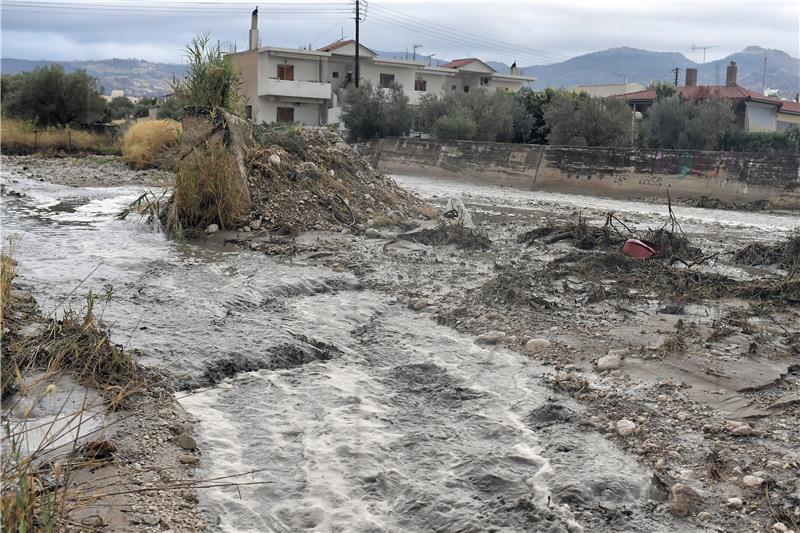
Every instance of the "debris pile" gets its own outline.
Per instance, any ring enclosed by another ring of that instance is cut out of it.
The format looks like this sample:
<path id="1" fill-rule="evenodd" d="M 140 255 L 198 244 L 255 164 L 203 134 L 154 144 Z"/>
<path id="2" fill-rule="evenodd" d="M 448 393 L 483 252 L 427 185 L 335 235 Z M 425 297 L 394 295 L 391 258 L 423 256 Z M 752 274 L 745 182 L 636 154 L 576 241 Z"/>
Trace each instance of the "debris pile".
<path id="1" fill-rule="evenodd" d="M 776 244 L 752 243 L 734 253 L 734 259 L 735 263 L 751 266 L 768 265 L 772 265 L 788 269 L 793 269 L 800 265 L 800 228 L 793 231 L 787 239 Z"/>
<path id="2" fill-rule="evenodd" d="M 322 129 L 307 129 L 279 127 L 257 127 L 255 131 L 256 143 L 247 155 L 248 177 L 251 203 L 249 217 L 258 226 L 278 232 L 295 232 L 305 229 L 349 229 L 359 232 L 363 227 L 400 224 L 411 218 L 435 216 L 435 211 L 415 196 L 402 189 L 391 179 L 372 168 L 356 151 L 333 132 Z"/>

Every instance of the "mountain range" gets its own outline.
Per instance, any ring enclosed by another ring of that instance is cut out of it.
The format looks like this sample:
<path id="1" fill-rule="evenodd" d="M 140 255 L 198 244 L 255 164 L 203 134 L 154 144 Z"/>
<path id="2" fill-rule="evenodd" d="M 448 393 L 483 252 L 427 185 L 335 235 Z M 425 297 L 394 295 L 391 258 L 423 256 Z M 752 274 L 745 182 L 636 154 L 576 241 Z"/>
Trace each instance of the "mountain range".
<path id="1" fill-rule="evenodd" d="M 679 68 L 679 85 L 684 83 L 685 68 L 698 68 L 698 84 L 709 85 L 725 84 L 726 67 L 732 60 L 738 64 L 738 84 L 761 93 L 763 88 L 778 89 L 784 98 L 794 98 L 800 91 L 800 60 L 778 50 L 750 46 L 741 51 L 704 64 L 696 63 L 678 52 L 656 52 L 627 47 L 620 47 L 578 56 L 559 63 L 521 67 L 521 73 L 537 78 L 532 86 L 535 90 L 547 87 L 564 88 L 577 85 L 635 82 L 645 85 L 655 80 L 674 81 L 674 69 Z M 170 85 L 174 76 L 180 77 L 184 71 L 183 65 L 151 62 L 138 59 L 108 59 L 104 60 L 58 62 L 68 71 L 84 69 L 98 80 L 107 95 L 112 89 L 123 89 L 126 95 L 139 96 L 156 96 L 170 92 Z M 31 70 L 54 62 L 44 60 L 38 61 L 8 58 L 0 60 L 0 70 L 5 74 Z M 511 70 L 508 64 L 491 61 L 487 63 L 501 73 L 507 73 Z M 405 58 L 406 52 L 378 52 L 383 57 Z M 417 59 L 441 64 L 442 60 L 418 54 Z"/>

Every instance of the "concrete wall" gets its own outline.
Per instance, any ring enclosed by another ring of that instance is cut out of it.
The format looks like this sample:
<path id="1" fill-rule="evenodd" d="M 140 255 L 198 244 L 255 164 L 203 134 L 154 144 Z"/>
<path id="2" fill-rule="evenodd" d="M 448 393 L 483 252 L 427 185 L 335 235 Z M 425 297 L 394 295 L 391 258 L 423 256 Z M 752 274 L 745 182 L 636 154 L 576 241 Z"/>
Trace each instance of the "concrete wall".
<path id="1" fill-rule="evenodd" d="M 476 183 L 509 186 L 517 188 L 606 195 L 616 197 L 664 197 L 668 188 L 673 198 L 689 198 L 703 196 L 734 202 L 768 200 L 800 202 L 800 157 L 793 155 L 766 156 L 725 152 L 712 152 L 623 148 L 585 148 L 457 141 L 445 142 L 417 139 L 387 138 L 360 145 L 358 149 L 383 171 L 392 173 L 441 177 Z"/>
<path id="2" fill-rule="evenodd" d="M 278 97 L 269 97 L 261 96 L 259 99 L 259 121 L 264 121 L 270 123 L 277 121 L 277 107 L 289 107 L 294 108 L 294 121 L 306 126 L 320 125 L 320 110 L 321 104 L 314 102 L 300 102 L 299 99 L 285 99 Z"/>

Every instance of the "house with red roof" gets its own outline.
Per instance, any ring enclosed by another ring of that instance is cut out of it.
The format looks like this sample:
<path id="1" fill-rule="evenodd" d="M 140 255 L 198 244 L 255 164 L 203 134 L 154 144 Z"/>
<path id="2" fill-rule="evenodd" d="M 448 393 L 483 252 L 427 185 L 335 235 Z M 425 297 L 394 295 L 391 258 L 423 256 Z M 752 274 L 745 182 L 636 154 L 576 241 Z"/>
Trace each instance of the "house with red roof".
<path id="1" fill-rule="evenodd" d="M 241 91 L 246 101 L 246 113 L 256 121 L 277 122 L 294 122 L 310 126 L 339 122 L 340 105 L 346 86 L 354 82 L 356 43 L 352 40 L 339 40 L 315 50 L 272 47 L 261 47 L 258 36 L 258 15 L 254 12 L 252 16 L 248 50 L 227 55 L 241 74 Z M 441 66 L 434 66 L 425 61 L 421 61 L 383 57 L 361 43 L 358 49 L 361 81 L 369 82 L 375 87 L 387 90 L 395 83 L 401 85 L 412 106 L 418 104 L 422 95 L 444 91 L 465 91 L 480 90 L 516 92 L 535 78 L 520 75 L 515 66 L 510 74 L 501 74 L 478 58 L 457 59 Z"/>
<path id="2" fill-rule="evenodd" d="M 677 94 L 688 100 L 700 100 L 712 98 L 718 98 L 729 102 L 736 116 L 737 124 L 747 132 L 781 132 L 793 124 L 800 124 L 800 103 L 766 96 L 737 84 L 737 67 L 733 60 L 727 68 L 725 85 L 697 85 L 697 69 L 687 67 L 685 85 L 676 87 Z M 647 89 L 618 96 L 626 101 L 635 111 L 646 112 L 657 98 L 656 89 Z"/>

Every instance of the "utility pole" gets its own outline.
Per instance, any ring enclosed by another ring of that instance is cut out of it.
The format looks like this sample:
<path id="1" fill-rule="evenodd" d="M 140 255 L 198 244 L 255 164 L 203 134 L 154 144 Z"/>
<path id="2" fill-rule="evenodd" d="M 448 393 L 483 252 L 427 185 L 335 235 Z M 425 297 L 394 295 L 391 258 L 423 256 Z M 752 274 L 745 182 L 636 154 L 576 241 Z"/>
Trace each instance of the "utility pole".
<path id="1" fill-rule="evenodd" d="M 355 85 L 357 89 L 359 87 L 360 73 L 360 59 L 359 55 L 360 49 L 360 35 L 359 31 L 360 17 L 360 0 L 355 0 L 355 67 L 354 71 L 355 75 Z"/>
<path id="2" fill-rule="evenodd" d="M 420 44 L 413 44 L 413 60 L 416 60 L 416 50 L 423 46 Z"/>
<path id="3" fill-rule="evenodd" d="M 673 71 L 675 75 L 674 78 L 674 86 L 676 86 L 677 88 L 679 81 L 679 71 L 680 71 L 679 67 L 675 67 L 677 68 L 672 69 L 672 73 Z"/>

